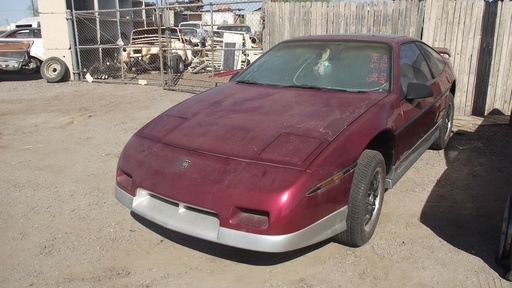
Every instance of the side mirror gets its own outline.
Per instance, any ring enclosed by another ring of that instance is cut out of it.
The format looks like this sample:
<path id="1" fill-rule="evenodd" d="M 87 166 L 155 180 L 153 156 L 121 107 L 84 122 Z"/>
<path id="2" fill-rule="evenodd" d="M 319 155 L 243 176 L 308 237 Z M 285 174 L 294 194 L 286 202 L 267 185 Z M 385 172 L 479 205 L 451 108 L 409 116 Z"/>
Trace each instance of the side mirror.
<path id="1" fill-rule="evenodd" d="M 419 99 L 428 98 L 434 96 L 434 93 L 431 87 L 425 84 L 421 83 L 409 83 L 407 86 L 407 92 L 406 99 L 411 99 L 411 100 L 415 99 Z"/>

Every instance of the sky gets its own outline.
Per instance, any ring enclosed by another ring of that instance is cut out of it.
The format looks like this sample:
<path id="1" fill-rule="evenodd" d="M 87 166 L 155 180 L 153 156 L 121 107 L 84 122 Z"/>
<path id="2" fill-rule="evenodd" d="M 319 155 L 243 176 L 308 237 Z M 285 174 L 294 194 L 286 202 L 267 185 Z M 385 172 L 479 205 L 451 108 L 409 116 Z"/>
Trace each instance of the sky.
<path id="1" fill-rule="evenodd" d="M 0 26 L 7 26 L 12 23 L 16 22 L 26 17 L 31 17 L 31 13 L 29 11 L 31 0 L 0 0 Z M 366 1 L 364 0 L 350 0 L 353 1 Z M 206 3 L 211 1 L 203 1 Z M 34 0 L 35 4 L 38 1 Z"/>
<path id="2" fill-rule="evenodd" d="M 31 13 L 29 11 L 31 0 L 0 0 L 0 26 L 6 26 L 10 24 L 18 21 L 26 17 L 31 17 Z M 35 3 L 38 2 L 34 0 Z"/>

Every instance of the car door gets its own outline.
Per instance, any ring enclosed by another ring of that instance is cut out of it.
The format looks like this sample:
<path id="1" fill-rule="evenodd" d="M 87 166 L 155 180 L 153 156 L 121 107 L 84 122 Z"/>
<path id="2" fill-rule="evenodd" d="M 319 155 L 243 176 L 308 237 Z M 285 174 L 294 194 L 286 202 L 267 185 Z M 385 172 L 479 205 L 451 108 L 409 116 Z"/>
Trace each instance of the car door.
<path id="1" fill-rule="evenodd" d="M 400 107 L 404 125 L 398 130 L 397 139 L 397 159 L 400 165 L 404 165 L 410 162 L 408 158 L 413 159 L 417 159 L 427 148 L 430 133 L 435 126 L 439 116 L 441 103 L 440 98 L 442 94 L 439 80 L 435 78 L 427 61 L 420 49 L 422 43 L 418 42 L 411 42 L 400 45 L 400 65 L 399 69 L 400 76 L 401 98 Z M 431 97 L 420 99 L 407 99 L 408 87 L 408 83 L 422 83 L 431 87 L 435 94 Z"/>

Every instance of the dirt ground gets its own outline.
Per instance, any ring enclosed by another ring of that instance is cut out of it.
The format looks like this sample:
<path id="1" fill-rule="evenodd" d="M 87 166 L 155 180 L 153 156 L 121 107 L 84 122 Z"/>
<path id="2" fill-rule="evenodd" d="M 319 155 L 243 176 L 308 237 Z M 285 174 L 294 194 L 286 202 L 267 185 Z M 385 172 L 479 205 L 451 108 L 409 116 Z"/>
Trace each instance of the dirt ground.
<path id="1" fill-rule="evenodd" d="M 375 235 L 366 246 L 353 249 L 328 241 L 297 251 L 278 254 L 255 253 L 209 243 L 157 227 L 133 215 L 113 197 L 116 163 L 121 150 L 131 135 L 141 126 L 167 108 L 191 96 L 191 94 L 166 91 L 158 87 L 69 82 L 49 85 L 39 77 L 21 78 L 13 74 L 1 73 L 0 82 L 0 287 L 360 287 L 511 287 L 510 283 L 503 279 L 504 269 L 496 265 L 495 259 L 506 200 L 512 189 L 512 126 L 496 124 L 487 125 L 493 119 L 457 118 L 457 131 L 445 151 L 429 151 L 417 162 L 396 187 L 386 192 L 382 215 Z"/>

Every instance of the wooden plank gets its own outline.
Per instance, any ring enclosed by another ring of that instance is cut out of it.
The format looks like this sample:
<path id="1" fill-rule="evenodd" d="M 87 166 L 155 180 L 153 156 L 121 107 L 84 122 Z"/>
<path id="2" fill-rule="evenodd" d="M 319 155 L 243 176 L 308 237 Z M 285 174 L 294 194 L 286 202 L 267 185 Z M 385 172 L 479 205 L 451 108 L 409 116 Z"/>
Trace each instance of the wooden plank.
<path id="1" fill-rule="evenodd" d="M 327 27 L 326 27 L 328 35 L 329 34 L 334 34 L 334 15 L 336 11 L 335 8 L 334 3 L 328 3 L 327 7 L 326 5 L 327 12 L 326 10 L 327 23 Z"/>
<path id="2" fill-rule="evenodd" d="M 376 2 L 370 2 L 372 6 L 373 11 L 373 15 L 372 32 L 378 34 L 382 33 L 382 16 L 383 12 L 382 9 L 382 5 L 380 1 Z"/>
<path id="3" fill-rule="evenodd" d="M 351 3 L 346 3 L 348 4 L 350 8 L 350 12 L 349 17 L 350 17 L 350 21 L 349 26 L 350 24 L 349 33 L 355 33 L 357 32 L 356 28 L 357 24 L 357 3 L 353 2 L 349 2 Z"/>
<path id="4" fill-rule="evenodd" d="M 332 33 L 335 34 L 339 34 L 340 32 L 340 25 L 342 20 L 341 17 L 340 9 L 340 5 L 337 5 L 337 3 L 330 3 L 332 12 L 331 11 L 332 19 L 331 21 L 332 25 Z"/>
<path id="5" fill-rule="evenodd" d="M 273 10 L 274 3 L 268 2 L 266 2 L 263 7 L 264 14 L 265 20 L 265 24 L 262 31 L 263 37 L 262 35 L 263 48 L 265 51 L 269 49 L 270 45 L 270 35 L 272 35 L 271 31 L 271 25 L 268 25 L 272 23 L 271 17 L 272 15 L 271 14 L 274 9 Z"/>
<path id="6" fill-rule="evenodd" d="M 416 33 L 418 22 L 417 24 L 418 15 L 417 10 L 418 4 L 421 2 L 410 1 L 409 4 L 408 13 L 410 16 L 410 24 L 408 34 L 409 36 L 416 37 Z"/>
<path id="7" fill-rule="evenodd" d="M 395 1 L 391 2 L 389 2 L 389 6 L 392 6 L 392 9 L 390 10 L 391 14 L 390 16 L 391 16 L 388 22 L 388 24 L 390 28 L 390 32 L 391 34 L 395 34 L 397 33 L 397 29 L 399 16 L 399 9 L 395 9 L 393 8 L 398 7 L 398 3 Z"/>
<path id="8" fill-rule="evenodd" d="M 365 33 L 370 33 L 375 34 L 375 28 L 374 23 L 375 17 L 374 2 L 368 2 L 366 3 L 368 11 L 367 22 L 367 26 L 368 26 L 366 31 L 368 31 Z"/>
<path id="9" fill-rule="evenodd" d="M 305 30 L 306 31 L 305 35 L 313 35 L 313 27 L 314 22 L 312 21 L 313 19 L 313 13 L 312 6 L 313 8 L 312 2 L 305 2 L 304 11 L 303 10 L 305 19 L 309 22 Z"/>
<path id="10" fill-rule="evenodd" d="M 508 113 L 510 109 L 509 105 L 511 96 L 510 91 L 506 86 L 510 87 L 510 69 L 509 69 L 512 58 L 510 58 L 512 53 L 509 45 L 511 24 L 511 11 L 506 6 L 510 7 L 509 2 L 498 2 L 499 8 L 497 18 L 497 29 L 494 42 L 493 65 L 494 69 L 491 71 L 489 87 L 488 89 L 489 93 L 486 109 L 486 114 L 492 110 L 497 109 L 504 113 Z"/>
<path id="11" fill-rule="evenodd" d="M 404 14 L 405 12 L 404 19 L 404 26 L 402 26 L 402 35 L 412 36 L 413 35 L 412 31 L 414 31 L 414 26 L 413 21 L 412 14 L 413 1 L 405 1 L 405 9 Z"/>
<path id="12" fill-rule="evenodd" d="M 431 38 L 429 37 L 431 29 L 430 30 L 431 25 L 430 21 L 431 9 L 431 5 L 432 1 L 431 0 L 427 0 L 425 1 L 421 1 L 424 2 L 424 13 L 423 24 L 424 28 L 421 37 L 421 39 L 427 43 L 430 43 L 429 39 Z"/>
<path id="13" fill-rule="evenodd" d="M 433 5 L 433 0 L 428 0 L 426 1 L 425 2 L 425 17 L 424 24 L 423 41 L 430 44 L 433 42 L 433 36 L 435 24 L 435 22 L 433 18 L 435 19 L 435 11 Z"/>
<path id="14" fill-rule="evenodd" d="M 504 105 L 504 111 L 512 111 L 512 85 L 510 80 L 507 80 L 512 78 L 512 65 L 508 65 L 508 73 L 506 79 L 507 79 L 506 83 L 507 83 L 504 93 L 505 93 L 505 97 L 504 97 L 506 101 Z M 510 35 L 512 30 L 512 21 L 510 17 L 509 18 L 508 32 L 507 34 L 508 38 L 506 42 L 507 51 L 506 60 L 508 63 L 512 63 L 512 36 Z M 512 15 L 512 2 L 504 2 L 505 9 L 504 15 Z M 511 120 L 512 122 L 512 115 Z"/>
<path id="15" fill-rule="evenodd" d="M 456 2 L 450 1 L 445 1 L 447 2 L 446 9 L 448 10 L 445 28 L 445 36 L 446 34 L 445 41 L 442 47 L 445 47 L 449 49 L 452 45 L 452 40 L 454 36 L 454 32 L 459 29 L 456 29 L 456 24 L 454 21 L 454 15 L 455 11 L 454 7 Z"/>
<path id="16" fill-rule="evenodd" d="M 319 4 L 319 2 L 312 2 L 311 5 L 311 18 L 310 33 L 308 34 L 313 35 L 320 34 L 316 31 L 318 30 L 318 25 L 321 15 L 318 13 L 320 12 L 318 8 Z"/>
<path id="17" fill-rule="evenodd" d="M 474 37 L 470 38 L 469 31 L 471 18 L 470 20 L 471 13 L 470 15 L 470 10 L 468 11 L 472 6 L 470 1 L 462 1 L 461 5 L 462 13 L 464 14 L 463 23 L 464 23 L 462 27 L 460 27 L 463 36 L 462 38 L 463 44 L 460 51 L 460 56 L 461 60 L 458 66 L 459 70 L 459 83 L 461 83 L 459 95 L 463 95 L 463 99 L 459 99 L 459 114 L 463 115 L 467 115 L 467 111 L 471 109 L 472 103 L 468 101 L 469 96 L 468 91 L 468 86 L 470 85 L 468 69 L 468 65 L 467 64 L 470 56 L 467 52 L 467 47 L 473 43 Z M 469 4 L 470 7 L 468 7 L 468 2 Z"/>
<path id="18" fill-rule="evenodd" d="M 450 2 L 449 0 L 447 1 L 439 1 L 439 5 L 440 11 L 438 21 L 436 24 L 437 28 L 436 29 L 438 32 L 438 36 L 434 39 L 434 43 L 433 45 L 437 47 L 445 47 L 446 39 L 446 33 L 448 18 L 447 13 L 448 15 L 448 12 L 447 7 Z"/>
<path id="19" fill-rule="evenodd" d="M 464 111 L 466 111 L 467 85 L 468 85 L 467 78 L 467 72 L 468 72 L 464 66 L 467 61 L 464 47 L 469 44 L 469 40 L 464 30 L 464 26 L 469 19 L 467 19 L 467 3 L 470 1 L 461 1 L 460 3 L 461 25 L 458 27 L 460 35 L 460 40 L 459 38 L 461 44 L 457 51 L 457 59 L 461 59 L 457 65 L 457 94 L 460 96 L 455 98 L 455 104 L 456 114 L 462 115 L 466 115 Z"/>
<path id="20" fill-rule="evenodd" d="M 483 1 L 476 2 L 472 1 L 472 5 L 468 5 L 468 7 L 471 7 L 471 10 L 468 9 L 468 15 L 470 15 L 471 19 L 469 27 L 469 40 L 472 41 L 466 47 L 466 55 L 472 58 L 468 58 L 469 62 L 466 69 L 469 72 L 467 80 L 467 91 L 466 106 L 467 110 L 464 111 L 463 115 L 471 115 L 474 99 L 477 80 L 476 78 L 478 66 L 478 55 L 480 46 L 481 38 L 481 23 L 483 17 L 484 5 Z"/>
<path id="21" fill-rule="evenodd" d="M 357 18 L 356 21 L 357 33 L 366 33 L 365 31 L 367 27 L 365 27 L 366 25 L 366 21 L 367 17 L 365 9 L 366 7 L 366 3 L 362 2 L 358 2 L 360 3 L 357 3 L 356 8 L 357 13 L 356 14 Z"/>
<path id="22" fill-rule="evenodd" d="M 421 1 L 420 0 L 419 5 L 418 16 L 419 14 L 418 20 L 418 24 L 415 37 L 416 36 L 419 39 L 423 38 L 422 37 L 423 29 L 424 25 L 423 24 L 423 20 L 425 16 L 426 10 L 426 1 Z"/>
<path id="23" fill-rule="evenodd" d="M 451 58 L 457 80 L 457 86 L 458 86 L 455 97 L 455 114 L 461 114 L 463 110 L 462 107 L 462 103 L 465 103 L 465 99 L 466 95 L 462 93 L 464 84 L 466 86 L 466 81 L 464 75 L 466 71 L 462 70 L 458 63 L 461 58 L 462 51 L 463 47 L 463 29 L 461 29 L 458 26 L 456 29 L 457 45 L 452 48 L 452 58 Z M 465 1 L 457 1 L 455 4 L 455 8 L 456 10 L 455 15 L 458 15 L 456 20 L 464 21 L 465 17 L 465 6 L 461 3 Z"/>
<path id="24" fill-rule="evenodd" d="M 346 27 L 347 23 L 346 14 L 346 2 L 339 2 L 338 10 L 339 12 L 339 30 L 336 32 L 341 33 L 346 33 Z"/>
<path id="25" fill-rule="evenodd" d="M 463 11 L 462 10 L 462 5 L 461 1 L 457 1 L 456 3 L 455 1 L 455 8 L 456 12 L 455 13 L 458 25 L 454 27 L 455 32 L 456 30 L 456 36 L 455 41 L 456 45 L 451 49 L 455 49 L 452 52 L 453 58 L 452 60 L 454 67 L 458 67 L 458 62 L 460 58 L 460 52 L 463 42 L 463 35 L 460 23 L 462 23 L 465 15 Z M 459 70 L 455 68 L 456 72 Z"/>
<path id="26" fill-rule="evenodd" d="M 385 1 L 378 4 L 381 5 L 382 9 L 381 20 L 381 24 L 380 33 L 388 34 L 392 33 L 390 25 L 391 21 L 390 19 L 391 15 L 390 11 L 392 3 L 393 2 L 387 1 Z"/>
<path id="27" fill-rule="evenodd" d="M 489 113 L 490 110 L 492 110 L 495 104 L 497 95 L 496 94 L 497 78 L 495 76 L 500 67 L 500 63 L 499 60 L 502 47 L 501 47 L 499 39 L 500 26 L 499 28 L 501 14 L 500 11 L 501 4 L 500 6 L 498 1 L 498 12 L 496 16 L 496 29 L 494 37 L 494 46 L 492 51 L 492 55 L 491 66 L 489 77 L 489 84 L 487 88 L 488 94 L 486 103 L 485 114 Z"/>

